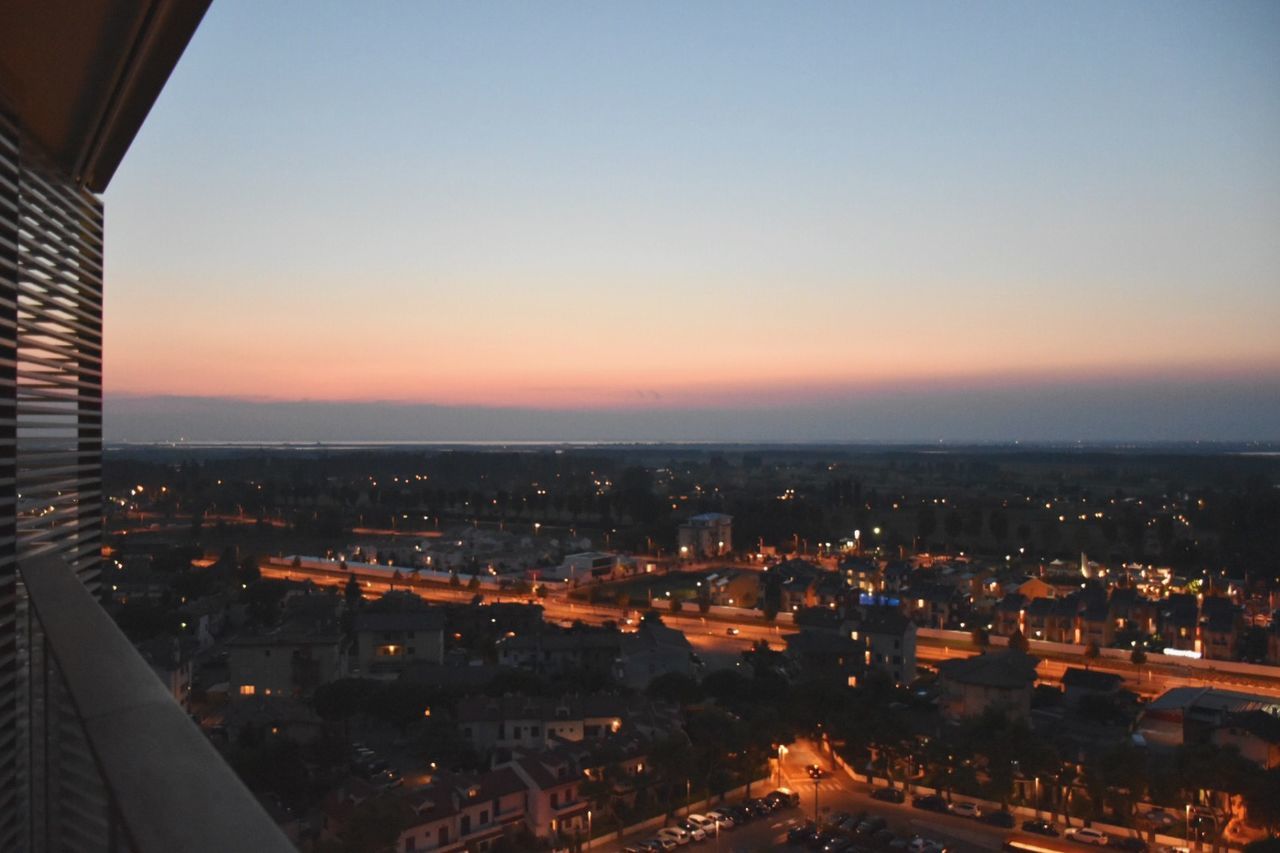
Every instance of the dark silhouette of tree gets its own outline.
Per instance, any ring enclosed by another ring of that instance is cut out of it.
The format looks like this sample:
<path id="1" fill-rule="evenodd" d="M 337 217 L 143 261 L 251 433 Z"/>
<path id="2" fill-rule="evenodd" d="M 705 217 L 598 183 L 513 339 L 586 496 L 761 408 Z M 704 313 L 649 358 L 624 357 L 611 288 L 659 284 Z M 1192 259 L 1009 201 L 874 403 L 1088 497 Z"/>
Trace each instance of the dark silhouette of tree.
<path id="1" fill-rule="evenodd" d="M 981 650 L 984 651 L 990 647 L 990 636 L 986 629 L 979 626 L 973 629 L 971 633 L 971 638 L 974 645 Z"/>
<path id="2" fill-rule="evenodd" d="M 1016 629 L 1010 636 L 1008 642 L 1008 649 L 1025 653 L 1029 651 L 1029 642 L 1020 629 Z"/>
<path id="3" fill-rule="evenodd" d="M 1100 650 L 1096 641 L 1090 640 L 1086 645 L 1083 654 L 1087 671 L 1090 665 L 1100 657 Z"/>

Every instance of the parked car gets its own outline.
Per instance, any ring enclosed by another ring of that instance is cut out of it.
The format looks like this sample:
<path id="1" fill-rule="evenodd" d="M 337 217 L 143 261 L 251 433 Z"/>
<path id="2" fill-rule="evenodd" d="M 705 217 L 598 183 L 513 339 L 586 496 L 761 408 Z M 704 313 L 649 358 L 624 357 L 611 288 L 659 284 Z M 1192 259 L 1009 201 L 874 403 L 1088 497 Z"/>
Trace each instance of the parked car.
<path id="1" fill-rule="evenodd" d="M 937 812 L 948 812 L 948 805 L 944 799 L 937 795 L 923 795 L 912 798 L 912 806 L 915 808 Z"/>
<path id="2" fill-rule="evenodd" d="M 907 847 L 908 853 L 945 853 L 945 846 L 936 841 L 919 836 L 915 836 L 909 843 Z"/>
<path id="3" fill-rule="evenodd" d="M 682 846 L 689 844 L 691 840 L 690 834 L 685 830 L 677 826 L 673 826 L 660 829 L 657 834 L 659 838 L 665 838 L 675 841 L 677 845 Z"/>
<path id="4" fill-rule="evenodd" d="M 1054 824 L 1044 820 L 1029 820 L 1023 822 L 1021 826 L 1022 830 L 1029 833 L 1052 837 L 1056 837 L 1060 834 Z"/>
<path id="5" fill-rule="evenodd" d="M 874 799 L 886 802 L 902 804 L 905 800 L 905 793 L 901 788 L 878 788 L 872 791 L 871 796 Z"/>
<path id="6" fill-rule="evenodd" d="M 730 806 L 725 809 L 737 825 L 745 824 L 755 819 L 756 814 L 750 807 L 745 804 L 739 804 Z"/>
<path id="7" fill-rule="evenodd" d="M 689 833 L 692 840 L 696 842 L 700 842 L 706 839 L 706 833 L 700 825 L 688 820 L 687 817 L 676 821 L 675 825 Z"/>
<path id="8" fill-rule="evenodd" d="M 980 807 L 973 803 L 963 802 L 958 802 L 952 804 L 950 809 L 951 813 L 957 816 L 971 818 L 980 818 L 982 813 Z"/>
<path id="9" fill-rule="evenodd" d="M 1064 837 L 1070 840 L 1080 843 L 1097 846 L 1104 846 L 1108 844 L 1108 836 L 1103 832 L 1087 827 L 1068 829 Z"/>
<path id="10" fill-rule="evenodd" d="M 856 828 L 857 833 L 863 835 L 870 835 L 887 827 L 887 820 L 879 816 L 869 816 L 859 823 Z"/>
<path id="11" fill-rule="evenodd" d="M 727 635 L 732 636 L 738 636 L 741 630 L 736 627 L 729 627 L 727 630 Z"/>
<path id="12" fill-rule="evenodd" d="M 767 800 L 763 798 L 752 798 L 744 803 L 744 806 L 749 809 L 758 817 L 763 817 L 769 815 L 774 809 L 773 805 Z"/>
<path id="13" fill-rule="evenodd" d="M 793 827 L 787 832 L 787 839 L 788 843 L 795 844 L 805 843 L 811 835 L 816 833 L 816 826 L 811 822 L 807 822 Z"/>
<path id="14" fill-rule="evenodd" d="M 980 820 L 985 823 L 1004 828 L 1010 829 L 1016 827 L 1016 821 L 1012 813 L 1004 810 L 1000 810 L 987 813 L 981 816 Z"/>
<path id="15" fill-rule="evenodd" d="M 731 816 L 724 810 L 718 809 L 707 813 L 706 817 L 712 820 L 718 825 L 721 830 L 730 830 L 734 828 L 735 824 Z"/>
<path id="16" fill-rule="evenodd" d="M 787 788 L 781 788 L 767 794 L 765 799 L 787 807 L 795 807 L 799 805 L 800 801 L 799 795 L 795 792 Z"/>
<path id="17" fill-rule="evenodd" d="M 881 847 L 889 847 L 896 838 L 895 834 L 890 830 L 886 828 L 874 832 L 871 837 L 871 841 Z"/>
<path id="18" fill-rule="evenodd" d="M 822 846 L 823 853 L 845 853 L 854 847 L 853 842 L 848 839 L 838 836 L 836 836 Z"/>
<path id="19" fill-rule="evenodd" d="M 709 837 L 715 834 L 717 830 L 717 825 L 715 821 L 709 817 L 705 815 L 695 813 L 687 816 L 686 820 L 704 831 L 705 835 Z"/>
<path id="20" fill-rule="evenodd" d="M 1110 837 L 1107 846 L 1113 848 L 1123 850 L 1127 853 L 1147 853 L 1148 849 L 1148 845 L 1142 839 L 1134 837 Z"/>

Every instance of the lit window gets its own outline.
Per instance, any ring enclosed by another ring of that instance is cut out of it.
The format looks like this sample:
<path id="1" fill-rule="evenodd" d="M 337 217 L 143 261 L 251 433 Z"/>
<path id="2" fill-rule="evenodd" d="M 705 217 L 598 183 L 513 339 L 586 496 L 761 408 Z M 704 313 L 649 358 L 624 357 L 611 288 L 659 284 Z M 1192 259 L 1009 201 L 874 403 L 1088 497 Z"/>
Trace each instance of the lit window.
<path id="1" fill-rule="evenodd" d="M 240 695 L 254 695 L 256 691 L 254 685 L 241 685 L 239 689 Z"/>

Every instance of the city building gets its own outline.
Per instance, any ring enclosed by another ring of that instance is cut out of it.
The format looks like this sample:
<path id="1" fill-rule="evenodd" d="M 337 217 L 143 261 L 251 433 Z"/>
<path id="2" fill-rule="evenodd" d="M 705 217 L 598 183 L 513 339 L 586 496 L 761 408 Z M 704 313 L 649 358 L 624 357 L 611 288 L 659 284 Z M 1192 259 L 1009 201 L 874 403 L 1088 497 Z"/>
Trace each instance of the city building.
<path id="1" fill-rule="evenodd" d="M 732 517 L 721 513 L 704 513 L 691 517 L 687 522 L 680 524 L 677 530 L 677 547 L 681 559 L 709 559 L 722 556 L 732 551 Z"/>

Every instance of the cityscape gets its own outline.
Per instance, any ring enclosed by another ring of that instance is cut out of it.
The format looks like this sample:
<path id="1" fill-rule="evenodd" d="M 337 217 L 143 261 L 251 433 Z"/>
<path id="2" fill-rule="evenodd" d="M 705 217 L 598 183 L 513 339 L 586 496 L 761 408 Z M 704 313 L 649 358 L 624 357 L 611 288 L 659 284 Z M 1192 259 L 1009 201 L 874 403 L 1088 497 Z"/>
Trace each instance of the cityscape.
<path id="1" fill-rule="evenodd" d="M 0 851 L 20 853 L 609 853 L 807 851 L 830 853 L 1280 853 L 1280 63 L 1280 6 L 1266 0 L 1219 3 L 670 2 L 327 0 L 19 0 L 0 5 Z"/>

